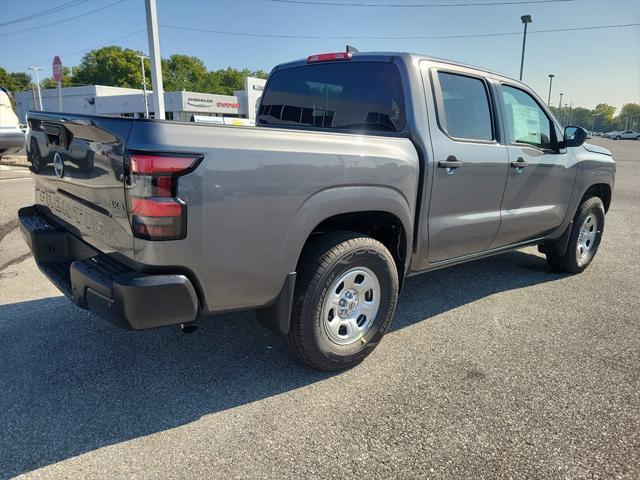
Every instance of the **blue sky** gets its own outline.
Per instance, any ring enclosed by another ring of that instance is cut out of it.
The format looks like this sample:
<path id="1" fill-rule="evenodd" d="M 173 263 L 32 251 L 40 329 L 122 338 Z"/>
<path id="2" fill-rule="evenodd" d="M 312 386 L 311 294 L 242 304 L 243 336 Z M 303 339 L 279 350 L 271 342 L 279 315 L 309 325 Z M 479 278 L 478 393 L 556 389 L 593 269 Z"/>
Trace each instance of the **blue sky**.
<path id="1" fill-rule="evenodd" d="M 174 53 L 199 56 L 211 70 L 228 66 L 270 70 L 275 64 L 316 53 L 343 50 L 345 39 L 261 38 L 178 30 L 167 26 L 180 26 L 217 31 L 330 37 L 335 36 L 429 36 L 521 32 L 520 15 L 529 14 L 534 18 L 529 31 L 621 24 L 640 23 L 640 0 L 581 0 L 505 5 L 457 7 L 370 7 L 305 5 L 258 0 L 158 0 L 161 51 L 164 58 Z M 619 107 L 628 102 L 640 103 L 640 26 L 622 28 L 529 34 L 523 79 L 546 100 L 548 88 L 548 74 L 555 74 L 551 103 L 557 105 L 559 92 L 565 93 L 563 102 L 591 108 L 602 101 Z M 84 52 L 94 47 L 112 43 L 148 52 L 146 33 L 133 33 L 145 28 L 144 0 L 114 0 L 77 0 L 77 5 L 40 18 L 0 27 L 0 66 L 10 71 L 26 71 L 28 65 L 42 66 L 49 77 L 52 56 L 60 54 L 65 65 L 77 65 Z M 487 67 L 514 77 L 518 77 L 522 39 L 520 35 L 447 39 L 356 39 L 348 41 L 362 51 L 385 50 L 412 51 Z M 61 5 L 68 4 L 70 0 L 0 0 L 0 24 Z M 427 4 L 486 3 L 498 0 L 344 0 L 300 0 L 339 3 Z M 101 7 L 105 8 L 90 15 L 29 31 L 23 30 L 63 20 Z"/>

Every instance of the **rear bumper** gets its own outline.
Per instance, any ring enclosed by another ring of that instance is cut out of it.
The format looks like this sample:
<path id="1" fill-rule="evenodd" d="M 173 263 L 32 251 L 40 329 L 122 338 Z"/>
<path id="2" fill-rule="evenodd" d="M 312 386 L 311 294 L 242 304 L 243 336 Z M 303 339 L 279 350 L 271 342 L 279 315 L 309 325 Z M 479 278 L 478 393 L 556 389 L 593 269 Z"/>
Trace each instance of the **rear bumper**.
<path id="1" fill-rule="evenodd" d="M 58 226 L 37 211 L 37 206 L 21 208 L 18 212 L 22 234 L 32 251 L 38 267 L 63 293 L 79 306 L 89 310 L 106 320 L 123 328 L 138 330 L 190 322 L 196 319 L 198 312 L 198 300 L 194 287 L 187 277 L 179 274 L 161 275 L 152 275 L 140 273 L 117 261 L 111 256 L 102 253 Z"/>

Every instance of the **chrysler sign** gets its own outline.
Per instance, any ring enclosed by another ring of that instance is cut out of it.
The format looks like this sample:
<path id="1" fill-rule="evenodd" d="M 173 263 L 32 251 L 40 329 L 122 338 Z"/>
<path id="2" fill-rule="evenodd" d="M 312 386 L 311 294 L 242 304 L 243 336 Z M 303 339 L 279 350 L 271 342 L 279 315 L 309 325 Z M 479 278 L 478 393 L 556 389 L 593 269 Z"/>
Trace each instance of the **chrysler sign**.
<path id="1" fill-rule="evenodd" d="M 197 107 L 208 107 L 212 106 L 213 102 L 213 100 L 204 98 L 189 97 L 188 99 L 187 97 L 187 103 L 192 106 Z"/>

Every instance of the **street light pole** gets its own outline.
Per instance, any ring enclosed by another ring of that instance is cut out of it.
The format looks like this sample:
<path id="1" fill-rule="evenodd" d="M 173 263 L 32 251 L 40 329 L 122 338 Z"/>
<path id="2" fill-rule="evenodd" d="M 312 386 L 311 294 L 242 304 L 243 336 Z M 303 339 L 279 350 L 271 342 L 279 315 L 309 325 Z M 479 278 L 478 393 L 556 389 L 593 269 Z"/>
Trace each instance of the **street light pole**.
<path id="1" fill-rule="evenodd" d="M 563 93 L 560 93 L 559 96 L 560 97 L 558 107 L 558 118 L 560 121 L 560 123 L 564 125 L 564 122 L 562 116 L 562 101 Z"/>
<path id="2" fill-rule="evenodd" d="M 141 60 L 142 76 L 143 94 L 144 98 L 145 114 L 145 118 L 149 118 L 148 100 L 147 97 L 146 78 L 144 60 L 148 58 L 147 56 L 143 55 L 137 55 L 139 56 Z"/>
<path id="3" fill-rule="evenodd" d="M 39 110 L 43 110 L 43 105 L 40 86 L 39 81 L 38 71 L 43 69 L 42 68 L 36 67 L 28 67 L 28 69 L 33 70 L 35 74 L 35 81 L 37 90 L 38 98 L 38 104 L 39 102 L 38 108 Z"/>
<path id="4" fill-rule="evenodd" d="M 156 0 L 145 0 L 145 4 L 147 27 L 148 38 L 151 66 L 152 85 L 153 89 L 154 110 L 156 119 L 165 119 L 164 97 L 160 50 L 157 16 L 157 5 Z"/>
<path id="5" fill-rule="evenodd" d="M 550 78 L 548 97 L 548 106 L 551 106 L 550 102 L 552 86 L 552 82 L 554 77 L 556 77 L 552 74 L 549 74 L 549 80 Z"/>
<path id="6" fill-rule="evenodd" d="M 528 23 L 532 23 L 532 19 L 530 15 L 523 15 L 522 17 L 521 15 L 521 20 L 524 25 L 524 31 L 522 47 L 522 52 L 520 69 L 520 73 L 519 80 L 521 81 L 522 80 L 523 72 L 523 68 L 525 51 L 526 41 L 527 27 Z"/>
<path id="7" fill-rule="evenodd" d="M 592 131 L 592 135 L 595 130 L 595 121 L 597 116 L 599 116 L 599 114 L 593 114 L 592 117 L 593 117 L 591 133 Z"/>

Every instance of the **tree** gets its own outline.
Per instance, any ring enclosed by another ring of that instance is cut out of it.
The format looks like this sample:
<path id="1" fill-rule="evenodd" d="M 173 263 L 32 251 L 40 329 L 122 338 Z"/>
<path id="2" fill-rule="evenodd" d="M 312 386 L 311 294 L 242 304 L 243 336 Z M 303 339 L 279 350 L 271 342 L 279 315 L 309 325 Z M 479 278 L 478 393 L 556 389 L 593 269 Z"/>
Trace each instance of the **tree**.
<path id="1" fill-rule="evenodd" d="M 30 89 L 32 84 L 31 78 L 28 74 L 21 72 L 14 72 L 10 73 L 1 67 L 0 68 L 0 86 L 5 88 L 13 93 Z"/>
<path id="2" fill-rule="evenodd" d="M 13 81 L 14 89 L 15 92 L 27 90 L 31 88 L 33 82 L 32 81 L 31 76 L 26 73 L 22 72 L 13 72 L 9 74 Z"/>
<path id="3" fill-rule="evenodd" d="M 619 115 L 615 119 L 616 130 L 635 129 L 640 131 L 640 127 L 637 123 L 640 122 L 640 104 L 632 103 L 628 103 L 623 105 Z"/>
<path id="4" fill-rule="evenodd" d="M 73 83 L 74 77 L 71 68 L 63 65 L 63 74 L 61 82 L 61 87 L 70 87 L 75 85 L 74 81 Z M 40 81 L 41 88 L 47 89 L 48 88 L 57 88 L 57 83 L 53 77 L 49 77 L 44 79 Z"/>
<path id="5" fill-rule="evenodd" d="M 573 125 L 582 127 L 590 131 L 592 127 L 592 111 L 586 108 L 581 107 L 577 107 L 570 110 L 569 116 L 569 122 Z"/>
<path id="6" fill-rule="evenodd" d="M 613 129 L 613 120 L 616 108 L 605 103 L 600 103 L 602 104 L 598 104 L 592 112 L 592 114 L 598 114 L 595 120 L 596 124 L 595 131 L 609 131 Z"/>
<path id="7" fill-rule="evenodd" d="M 108 46 L 93 50 L 84 55 L 79 66 L 74 69 L 71 81 L 77 84 L 107 85 L 112 86 L 134 88 L 141 88 L 142 82 L 142 74 L 139 56 L 140 52 L 130 49 L 124 49 L 118 46 Z"/>
<path id="8" fill-rule="evenodd" d="M 162 61 L 163 78 L 165 91 L 179 91 L 184 90 L 200 92 L 206 90 L 208 71 L 202 60 L 196 57 L 177 54 L 174 54 L 167 59 Z"/>
<path id="9" fill-rule="evenodd" d="M 266 72 L 260 69 L 256 71 L 250 76 L 252 76 L 263 79 L 267 79 L 269 74 Z"/>
<path id="10" fill-rule="evenodd" d="M 219 75 L 220 81 L 220 94 L 233 95 L 234 91 L 241 90 L 244 85 L 244 71 L 240 71 L 231 67 L 226 68 L 228 69 L 222 69 L 215 72 Z"/>

